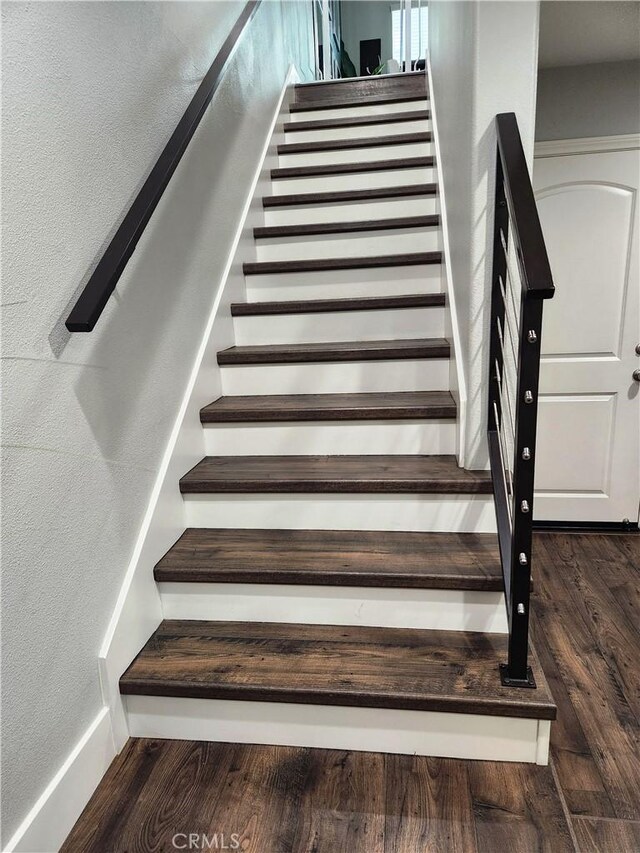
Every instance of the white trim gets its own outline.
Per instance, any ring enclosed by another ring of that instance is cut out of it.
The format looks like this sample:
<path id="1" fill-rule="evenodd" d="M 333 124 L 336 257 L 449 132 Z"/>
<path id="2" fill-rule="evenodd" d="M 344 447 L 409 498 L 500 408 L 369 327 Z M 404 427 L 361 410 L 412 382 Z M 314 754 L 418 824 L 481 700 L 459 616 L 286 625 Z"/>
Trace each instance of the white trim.
<path id="1" fill-rule="evenodd" d="M 325 455 L 456 454 L 456 420 L 434 419 L 424 420 L 367 421 L 308 421 L 239 423 L 235 422 L 204 425 L 206 455 L 221 456 L 266 455 Z"/>
<path id="2" fill-rule="evenodd" d="M 268 493 L 256 494 L 213 493 L 209 494 L 184 494 L 187 527 L 262 529 L 375 530 L 494 533 L 496 529 L 494 503 L 492 494 L 463 495 L 413 494 Z"/>
<path id="3" fill-rule="evenodd" d="M 458 758 L 463 759 L 547 763 L 548 742 L 544 737 L 549 728 L 536 719 L 440 712 L 269 702 L 129 695 L 125 697 L 132 735 L 138 737 L 202 740 L 220 742 L 266 744 Z"/>
<path id="4" fill-rule="evenodd" d="M 430 117 L 432 124 L 433 149 L 435 157 L 436 180 L 438 191 L 436 198 L 437 209 L 440 214 L 440 227 L 442 259 L 441 269 L 442 289 L 447 295 L 445 314 L 445 336 L 452 342 L 449 372 L 449 387 L 458 407 L 457 418 L 458 431 L 457 450 L 458 465 L 465 467 L 466 455 L 467 387 L 462 356 L 461 339 L 456 306 L 455 290 L 452 275 L 451 250 L 450 246 L 444 181 L 437 118 L 436 102 L 434 95 L 430 59 L 427 51 L 427 78 L 430 82 Z"/>
<path id="5" fill-rule="evenodd" d="M 508 634 L 505 603 L 503 593 L 495 591 L 374 587 L 301 585 L 296 584 L 222 583 L 161 582 L 159 586 L 164 619 L 219 621 L 263 622 L 363 626 Z"/>
<path id="6" fill-rule="evenodd" d="M 258 205 L 252 205 L 259 182 L 268 180 L 269 169 L 275 162 L 278 137 L 283 135 L 285 96 L 292 96 L 292 85 L 298 78 L 296 68 L 290 65 L 266 135 L 263 150 L 254 175 L 218 287 L 214 302 L 170 437 L 165 450 L 133 554 L 99 656 L 100 675 L 104 697 L 110 708 L 116 748 L 120 751 L 128 736 L 127 723 L 118 686 L 120 676 L 160 623 L 162 616 L 160 598 L 152 573 L 153 566 L 181 534 L 186 526 L 184 506 L 177 485 L 179 478 L 205 455 L 204 434 L 199 419 L 199 409 L 220 392 L 221 380 L 215 356 L 217 350 L 233 344 L 233 329 L 227 306 L 231 291 L 235 300 L 244 301 L 244 280 L 235 256 L 240 252 L 253 251 L 252 229 L 261 213 Z M 275 132 L 280 121 L 280 133 Z"/>
<path id="7" fill-rule="evenodd" d="M 4 853 L 48 853 L 60 848 L 117 753 L 112 736 L 109 709 L 104 706 L 75 746 L 66 760 L 42 793 L 4 849 Z"/>
<path id="8" fill-rule="evenodd" d="M 609 152 L 640 149 L 640 133 L 633 134 L 567 139 L 535 142 L 534 157 L 539 158 L 581 154 Z"/>
<path id="9" fill-rule="evenodd" d="M 445 391 L 449 389 L 449 364 L 447 358 L 378 360 L 343 362 L 307 362 L 223 365 L 222 382 L 223 393 L 228 396 L 246 395 L 308 394 L 311 388 L 315 394 L 414 391 Z"/>
<path id="10" fill-rule="evenodd" d="M 551 720 L 538 720 L 538 726 L 537 749 L 535 763 L 539 765 L 544 765 L 548 764 L 549 748 L 550 744 Z"/>

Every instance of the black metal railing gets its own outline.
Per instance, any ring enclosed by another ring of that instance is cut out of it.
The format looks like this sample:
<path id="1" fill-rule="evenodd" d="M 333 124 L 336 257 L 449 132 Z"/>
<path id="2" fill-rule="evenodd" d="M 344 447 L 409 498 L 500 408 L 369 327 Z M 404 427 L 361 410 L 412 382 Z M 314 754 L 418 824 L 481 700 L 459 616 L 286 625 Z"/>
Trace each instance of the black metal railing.
<path id="1" fill-rule="evenodd" d="M 257 10 L 261 0 L 248 0 L 240 15 L 219 51 L 166 145 L 111 240 L 72 309 L 66 322 L 67 329 L 72 332 L 87 332 L 92 331 L 127 264 L 159 201 L 222 79 L 241 36 Z"/>
<path id="2" fill-rule="evenodd" d="M 540 355 L 543 300 L 554 296 L 554 287 L 530 177 L 515 114 L 507 113 L 496 116 L 497 144 L 490 344 L 488 439 L 509 630 L 508 659 L 500 668 L 502 683 L 507 686 L 536 687 L 528 661 L 529 608 L 531 573 L 532 525 Z"/>

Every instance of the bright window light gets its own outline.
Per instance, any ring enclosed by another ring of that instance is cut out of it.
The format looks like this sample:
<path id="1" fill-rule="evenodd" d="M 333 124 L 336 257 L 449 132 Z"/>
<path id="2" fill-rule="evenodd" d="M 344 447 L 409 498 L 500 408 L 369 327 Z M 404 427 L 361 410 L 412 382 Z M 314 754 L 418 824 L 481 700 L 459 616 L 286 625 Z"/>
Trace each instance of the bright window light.
<path id="1" fill-rule="evenodd" d="M 420 8 L 415 7 L 411 9 L 411 60 L 415 60 L 426 57 L 427 35 L 427 5 Z M 392 14 L 392 46 L 393 58 L 401 64 L 404 60 L 404 50 L 403 15 L 400 9 L 393 9 Z"/>

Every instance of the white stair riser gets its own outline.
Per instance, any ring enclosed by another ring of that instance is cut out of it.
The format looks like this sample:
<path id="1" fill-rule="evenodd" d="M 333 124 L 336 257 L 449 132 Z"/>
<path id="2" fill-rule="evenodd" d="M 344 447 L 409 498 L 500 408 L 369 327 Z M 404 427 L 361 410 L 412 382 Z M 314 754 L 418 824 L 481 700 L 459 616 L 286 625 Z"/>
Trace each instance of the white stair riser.
<path id="1" fill-rule="evenodd" d="M 346 298 L 406 295 L 441 292 L 441 264 L 397 267 L 381 267 L 343 270 L 246 276 L 247 300 L 251 302 L 335 298 Z"/>
<path id="2" fill-rule="evenodd" d="M 422 196 L 399 196 L 386 199 L 340 202 L 342 203 L 303 204 L 269 208 L 265 209 L 265 226 L 275 225 L 345 222 L 380 219 L 409 216 L 437 214 L 435 196 L 430 195 Z"/>
<path id="3" fill-rule="evenodd" d="M 384 159 L 400 159 L 412 157 L 431 156 L 434 152 L 432 143 L 417 142 L 405 144 L 367 147 L 300 153 L 285 153 L 279 154 L 278 165 L 282 168 L 301 166 L 328 165 L 332 164 L 369 162 Z"/>
<path id="4" fill-rule="evenodd" d="M 384 530 L 430 532 L 495 532 L 495 513 L 492 495 L 338 494 L 226 494 L 184 495 L 185 519 L 187 527 L 267 529 Z"/>
<path id="5" fill-rule="evenodd" d="M 498 592 L 429 589 L 399 589 L 364 587 L 341 587 L 308 585 L 161 582 L 159 586 L 164 618 L 184 620 L 239 621 L 405 628 L 498 633 L 508 633 L 504 595 Z"/>
<path id="6" fill-rule="evenodd" d="M 264 744 L 458 758 L 462 759 L 522 762 L 546 764 L 548 760 L 550 722 L 533 719 L 439 712 L 268 702 L 128 695 L 124 697 L 130 737 L 202 740 L 217 742 Z"/>
<path id="7" fill-rule="evenodd" d="M 338 312 L 238 317 L 234 318 L 235 338 L 237 345 L 251 345 L 351 341 L 369 341 L 387 339 L 407 339 L 443 337 L 445 327 L 443 307 L 413 308 L 366 311 L 346 311 Z"/>
<path id="8" fill-rule="evenodd" d="M 241 365 L 224 366 L 221 371 L 223 395 L 236 395 L 381 392 L 406 391 L 449 391 L 449 359 L 400 359 L 399 360 L 314 363 Z"/>
<path id="9" fill-rule="evenodd" d="M 294 121 L 313 121 L 354 116 L 363 116 L 388 115 L 392 113 L 403 113 L 423 109 L 429 109 L 429 102 L 426 96 L 410 101 L 401 101 L 382 104 L 357 105 L 304 111 L 291 112 L 287 120 Z"/>
<path id="10" fill-rule="evenodd" d="M 434 420 L 415 421 L 329 421 L 282 423 L 256 423 L 204 424 L 206 454 L 218 456 L 259 455 L 311 455 L 416 454 L 431 455 L 454 454 L 456 450 L 456 424 L 454 420 Z"/>
<path id="11" fill-rule="evenodd" d="M 256 240 L 257 261 L 301 260 L 323 258 L 364 257 L 382 255 L 437 251 L 440 244 L 441 236 L 437 227 L 422 227 L 424 228 L 389 229 L 338 234 L 308 235 L 297 237 L 267 238 Z"/>
<path id="12" fill-rule="evenodd" d="M 436 183 L 436 170 L 432 168 L 404 168 L 402 169 L 388 169 L 377 171 L 365 171 L 353 173 L 330 175 L 309 176 L 298 178 L 278 178 L 272 181 L 273 195 L 285 195 L 316 192 L 344 191 Z"/>
<path id="13" fill-rule="evenodd" d="M 363 139 L 373 139 L 380 137 L 402 134 L 430 132 L 432 129 L 430 120 L 426 119 L 417 120 L 393 122 L 365 125 L 296 131 L 285 133 L 285 143 L 303 143 L 330 140 Z"/>

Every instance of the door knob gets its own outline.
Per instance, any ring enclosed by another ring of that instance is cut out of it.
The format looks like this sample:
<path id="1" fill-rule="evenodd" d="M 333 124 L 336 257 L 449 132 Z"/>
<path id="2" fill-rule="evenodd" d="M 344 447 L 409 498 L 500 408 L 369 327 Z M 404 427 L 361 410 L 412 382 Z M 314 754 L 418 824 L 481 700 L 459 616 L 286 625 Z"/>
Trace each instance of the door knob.
<path id="1" fill-rule="evenodd" d="M 635 369 L 637 370 L 634 370 L 632 375 L 634 380 L 637 382 L 640 382 L 640 369 Z"/>

